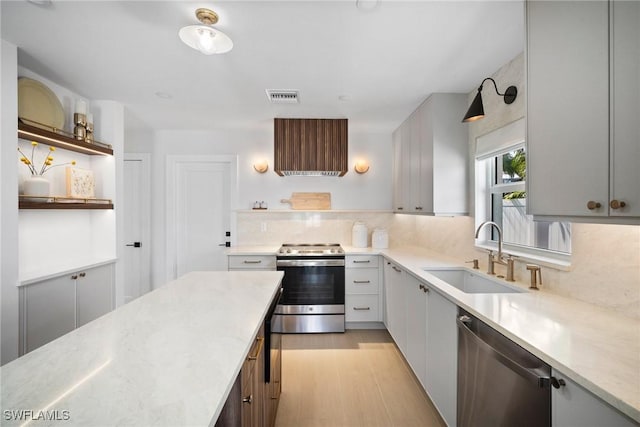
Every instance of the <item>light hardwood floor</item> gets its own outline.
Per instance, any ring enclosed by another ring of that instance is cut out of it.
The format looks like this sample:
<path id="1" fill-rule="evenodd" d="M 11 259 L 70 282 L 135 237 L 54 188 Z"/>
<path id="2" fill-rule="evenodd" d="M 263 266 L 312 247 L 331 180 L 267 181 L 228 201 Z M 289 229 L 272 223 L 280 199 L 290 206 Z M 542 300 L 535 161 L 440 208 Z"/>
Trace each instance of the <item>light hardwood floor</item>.
<path id="1" fill-rule="evenodd" d="M 376 427 L 445 426 L 422 388 L 408 366 L 386 330 L 349 330 L 343 334 L 314 334 L 284 335 L 282 359 L 282 393 L 276 420 L 276 427 Z"/>

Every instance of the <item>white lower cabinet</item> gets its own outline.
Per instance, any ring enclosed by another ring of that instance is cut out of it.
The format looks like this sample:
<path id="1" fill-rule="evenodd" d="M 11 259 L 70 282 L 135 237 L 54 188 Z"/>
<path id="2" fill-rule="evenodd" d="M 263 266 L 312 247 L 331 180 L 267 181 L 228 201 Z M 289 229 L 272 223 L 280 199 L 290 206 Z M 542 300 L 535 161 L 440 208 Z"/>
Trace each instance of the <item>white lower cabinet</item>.
<path id="1" fill-rule="evenodd" d="M 345 260 L 345 322 L 379 322 L 383 320 L 382 315 L 382 302 L 380 297 L 381 291 L 381 278 L 382 274 L 379 266 L 380 264 L 378 255 L 346 255 Z"/>
<path id="2" fill-rule="evenodd" d="M 404 281 L 406 302 L 406 330 L 407 339 L 405 356 L 414 373 L 424 388 L 426 386 L 427 346 L 427 327 L 428 323 L 427 316 L 427 287 L 421 282 L 412 276 L 405 272 L 406 278 Z"/>
<path id="3" fill-rule="evenodd" d="M 386 261 L 384 268 L 385 308 L 385 324 L 391 336 L 402 353 L 406 355 L 407 332 L 406 303 L 406 290 L 408 286 L 404 286 L 407 274 L 396 264 Z"/>
<path id="4" fill-rule="evenodd" d="M 378 295 L 346 295 L 345 300 L 345 321 L 350 322 L 379 322 Z"/>
<path id="5" fill-rule="evenodd" d="M 456 426 L 457 398 L 457 358 L 458 348 L 456 318 L 458 311 L 458 307 L 436 291 L 430 290 L 427 299 L 427 315 L 426 376 L 425 389 L 439 412 L 449 426 Z"/>
<path id="6" fill-rule="evenodd" d="M 552 427 L 574 427 L 578 426 L 591 427 L 597 427 L 601 426 L 612 427 L 626 427 L 637 426 L 638 424 L 596 396 L 554 369 L 552 369 L 552 376 L 559 380 L 564 380 L 564 385 L 556 389 L 552 387 Z"/>
<path id="7" fill-rule="evenodd" d="M 432 289 L 429 284 L 420 280 L 393 262 L 385 261 L 384 269 L 385 305 L 385 325 L 417 378 L 429 396 L 442 417 L 449 426 L 456 426 L 457 396 L 457 333 L 456 318 L 458 310 L 457 306 Z"/>
<path id="8" fill-rule="evenodd" d="M 114 294 L 113 265 L 110 264 L 87 269 L 24 286 L 21 290 L 21 313 L 20 344 L 21 354 L 27 353 L 105 314 L 114 308 Z"/>
<path id="9" fill-rule="evenodd" d="M 276 257 L 272 255 L 228 255 L 228 271 L 260 270 L 276 270 Z"/>
<path id="10" fill-rule="evenodd" d="M 75 281 L 68 276 L 63 276 L 26 286 L 24 292 L 23 314 L 24 318 L 24 330 L 21 348 L 23 354 L 31 351 L 75 329 Z"/>
<path id="11" fill-rule="evenodd" d="M 111 311 L 114 307 L 113 282 L 113 269 L 111 265 L 100 266 L 79 273 L 76 282 L 76 304 L 77 308 L 76 327 L 79 327 Z"/>

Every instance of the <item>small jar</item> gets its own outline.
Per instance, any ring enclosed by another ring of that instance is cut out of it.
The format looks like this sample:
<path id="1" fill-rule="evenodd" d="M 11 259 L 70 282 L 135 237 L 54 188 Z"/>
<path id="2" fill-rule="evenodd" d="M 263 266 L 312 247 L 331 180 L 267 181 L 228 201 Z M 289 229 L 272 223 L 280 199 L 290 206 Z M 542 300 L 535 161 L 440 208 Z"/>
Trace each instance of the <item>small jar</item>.
<path id="1" fill-rule="evenodd" d="M 361 221 L 356 221 L 353 226 L 352 231 L 352 246 L 356 248 L 365 248 L 369 245 L 367 244 L 368 238 L 368 229 L 365 223 Z"/>
<path id="2" fill-rule="evenodd" d="M 388 234 L 387 230 L 383 228 L 375 228 L 372 234 L 372 247 L 378 249 L 387 249 L 389 245 L 389 241 Z"/>

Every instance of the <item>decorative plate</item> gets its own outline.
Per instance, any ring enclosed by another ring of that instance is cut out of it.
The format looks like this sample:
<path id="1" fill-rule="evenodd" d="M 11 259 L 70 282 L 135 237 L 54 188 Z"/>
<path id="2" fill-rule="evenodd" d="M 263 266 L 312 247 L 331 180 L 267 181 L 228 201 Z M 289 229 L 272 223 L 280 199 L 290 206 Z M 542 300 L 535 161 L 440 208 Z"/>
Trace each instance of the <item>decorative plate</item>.
<path id="1" fill-rule="evenodd" d="M 57 96 L 46 86 L 40 82 L 26 77 L 21 77 L 18 81 L 18 117 L 23 118 L 58 129 L 63 129 L 65 119 L 63 106 Z"/>

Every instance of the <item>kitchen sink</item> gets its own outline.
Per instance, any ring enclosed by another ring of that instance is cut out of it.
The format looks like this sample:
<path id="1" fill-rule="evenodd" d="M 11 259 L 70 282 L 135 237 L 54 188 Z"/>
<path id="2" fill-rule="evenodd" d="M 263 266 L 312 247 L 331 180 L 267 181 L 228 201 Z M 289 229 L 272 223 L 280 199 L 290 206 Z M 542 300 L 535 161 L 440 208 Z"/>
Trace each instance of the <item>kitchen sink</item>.
<path id="1" fill-rule="evenodd" d="M 520 293 L 527 291 L 501 281 L 485 276 L 475 271 L 464 268 L 453 268 L 449 269 L 435 268 L 423 268 L 424 271 L 440 279 L 450 285 L 466 293 Z"/>

